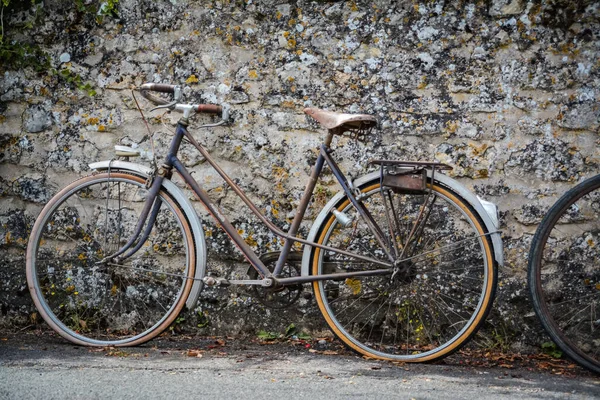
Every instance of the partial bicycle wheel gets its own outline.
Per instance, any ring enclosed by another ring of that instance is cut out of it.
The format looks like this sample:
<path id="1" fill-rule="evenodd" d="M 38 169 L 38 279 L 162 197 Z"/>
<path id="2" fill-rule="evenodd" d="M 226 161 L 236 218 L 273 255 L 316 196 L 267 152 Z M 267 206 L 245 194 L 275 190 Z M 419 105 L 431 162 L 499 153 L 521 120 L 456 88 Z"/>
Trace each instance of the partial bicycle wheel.
<path id="1" fill-rule="evenodd" d="M 532 242 L 529 258 L 528 281 L 534 308 L 543 326 L 552 339 L 566 355 L 583 366 L 600 374 L 600 174 L 583 182 L 565 193 L 552 207 L 539 225 Z"/>
<path id="2" fill-rule="evenodd" d="M 195 269 L 195 251 L 193 234 L 186 218 L 176 201 L 165 191 L 159 191 L 160 210 L 151 233 L 137 252 L 119 264 L 99 261 L 113 254 L 129 240 L 137 223 L 148 192 L 143 178 L 119 171 L 88 176 L 75 181 L 59 192 L 43 209 L 32 230 L 27 251 L 27 277 L 29 289 L 39 313 L 49 325 L 63 337 L 77 344 L 101 346 L 132 346 L 146 342 L 160 333 L 172 323 L 182 309 L 192 286 Z"/>
<path id="3" fill-rule="evenodd" d="M 378 178 L 361 186 L 361 201 L 395 247 L 399 259 L 403 260 L 396 275 L 361 276 L 356 278 L 313 282 L 313 287 L 318 305 L 330 328 L 346 345 L 364 355 L 372 358 L 413 362 L 433 361 L 446 356 L 459 349 L 476 332 L 491 308 L 495 293 L 497 274 L 489 232 L 469 204 L 448 188 L 428 182 L 428 194 L 404 194 L 384 187 L 383 192 Z M 389 260 L 372 232 L 347 197 L 343 197 L 334 207 L 353 221 L 346 225 L 331 214 L 321 224 L 315 242 L 384 261 Z M 380 269 L 385 267 L 327 250 L 312 248 L 311 271 L 313 275 Z"/>

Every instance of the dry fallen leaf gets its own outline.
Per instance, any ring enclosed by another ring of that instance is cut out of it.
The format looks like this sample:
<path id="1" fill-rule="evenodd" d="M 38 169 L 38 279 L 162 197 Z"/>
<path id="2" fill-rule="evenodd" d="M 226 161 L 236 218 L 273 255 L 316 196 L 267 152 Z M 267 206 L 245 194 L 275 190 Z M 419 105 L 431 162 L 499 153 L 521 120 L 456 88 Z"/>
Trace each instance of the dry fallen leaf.
<path id="1" fill-rule="evenodd" d="M 87 350 L 90 352 L 103 352 L 109 350 L 109 348 L 91 348 Z"/>
<path id="2" fill-rule="evenodd" d="M 198 350 L 190 350 L 187 352 L 187 356 L 190 357 L 194 357 L 201 358 L 202 356 L 201 352 Z"/>

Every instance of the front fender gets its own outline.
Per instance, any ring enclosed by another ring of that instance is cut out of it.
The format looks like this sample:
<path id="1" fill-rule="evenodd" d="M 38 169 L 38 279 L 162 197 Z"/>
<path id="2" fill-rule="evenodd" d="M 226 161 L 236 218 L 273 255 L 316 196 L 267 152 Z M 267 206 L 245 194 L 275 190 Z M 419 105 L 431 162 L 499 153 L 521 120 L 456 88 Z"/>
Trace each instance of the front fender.
<path id="1" fill-rule="evenodd" d="M 438 172 L 435 176 L 436 181 L 451 189 L 470 204 L 486 226 L 491 238 L 494 251 L 494 257 L 499 266 L 504 265 L 503 250 L 503 245 L 500 233 L 497 224 L 498 219 L 496 215 L 489 215 L 495 211 L 495 207 L 493 204 L 480 199 L 459 182 L 446 175 L 442 174 Z M 314 241 L 319 228 L 332 209 L 346 194 L 342 191 L 336 194 L 325 206 L 314 221 L 306 240 Z M 301 275 L 306 276 L 310 275 L 310 262 L 312 250 L 311 246 L 305 244 L 303 253 Z M 352 184 L 357 187 L 375 179 L 379 179 L 380 173 L 378 170 L 356 179 Z M 431 171 L 427 170 L 428 176 L 431 179 Z M 481 203 L 484 202 L 485 206 Z"/>
<path id="2" fill-rule="evenodd" d="M 165 179 L 162 184 L 164 190 L 170 194 L 177 202 L 181 207 L 189 222 L 193 232 L 196 248 L 196 269 L 194 282 L 186 303 L 187 309 L 192 309 L 195 305 L 202 289 L 203 283 L 201 279 L 205 276 L 206 268 L 206 248 L 204 236 L 204 230 L 195 210 L 185 194 L 172 181 Z M 143 165 L 117 160 L 108 160 L 88 164 L 92 170 L 103 171 L 110 169 L 133 172 L 139 175 L 150 176 L 153 172 L 152 168 Z"/>

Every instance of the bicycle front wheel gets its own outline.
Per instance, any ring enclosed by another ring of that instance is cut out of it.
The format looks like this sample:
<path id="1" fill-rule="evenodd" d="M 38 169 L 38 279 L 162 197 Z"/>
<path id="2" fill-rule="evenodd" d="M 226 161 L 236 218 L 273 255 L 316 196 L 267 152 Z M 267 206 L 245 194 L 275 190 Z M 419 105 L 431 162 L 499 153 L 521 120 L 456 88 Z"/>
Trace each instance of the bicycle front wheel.
<path id="1" fill-rule="evenodd" d="M 414 362 L 433 361 L 451 354 L 468 341 L 484 320 L 492 305 L 497 277 L 492 245 L 485 227 L 469 204 L 448 188 L 429 183 L 429 194 L 401 194 L 380 186 L 378 178 L 361 186 L 359 199 L 386 235 L 401 261 L 397 273 L 313 282 L 313 287 L 318 305 L 332 331 L 349 347 L 368 357 L 391 360 Z M 345 196 L 334 207 L 353 221 L 345 227 L 332 213 L 322 222 L 315 242 L 384 261 L 390 261 L 373 233 Z M 314 248 L 311 261 L 311 271 L 313 275 L 381 269 L 386 267 L 330 251 Z"/>
<path id="2" fill-rule="evenodd" d="M 79 179 L 62 190 L 44 207 L 32 230 L 27 251 L 27 277 L 29 289 L 39 313 L 49 325 L 63 337 L 77 344 L 101 346 L 132 346 L 146 342 L 160 333 L 173 322 L 183 307 L 192 285 L 195 268 L 194 238 L 186 217 L 174 199 L 164 191 L 159 191 L 160 210 L 150 234 L 137 252 L 119 264 L 100 261 L 122 247 L 131 238 L 148 194 L 143 177 L 119 171 L 110 173 L 101 173 Z"/>
<path id="3" fill-rule="evenodd" d="M 544 328 L 558 347 L 572 359 L 581 365 L 600 374 L 600 203 L 600 174 L 583 182 L 565 193 L 552 207 L 539 225 L 532 242 L 529 258 L 528 273 L 528 281 L 534 308 Z"/>

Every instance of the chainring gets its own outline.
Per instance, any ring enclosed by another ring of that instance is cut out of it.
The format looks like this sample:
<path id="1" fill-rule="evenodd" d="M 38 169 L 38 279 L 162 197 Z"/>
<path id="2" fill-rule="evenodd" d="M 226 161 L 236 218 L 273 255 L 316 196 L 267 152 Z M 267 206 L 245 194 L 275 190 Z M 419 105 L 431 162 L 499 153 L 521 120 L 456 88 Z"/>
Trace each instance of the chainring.
<path id="1" fill-rule="evenodd" d="M 265 306 L 274 309 L 281 309 L 286 308 L 294 304 L 298 299 L 302 293 L 302 284 L 281 286 L 275 288 L 268 288 L 256 285 L 251 287 L 252 296 Z M 301 276 L 301 266 L 302 254 L 299 252 L 290 252 L 287 260 L 283 267 L 281 274 L 277 277 L 282 278 Z M 279 258 L 280 252 L 270 252 L 259 257 L 269 271 L 273 271 Z M 249 276 L 253 279 L 258 279 L 258 274 L 256 270 L 251 267 L 248 272 Z"/>

